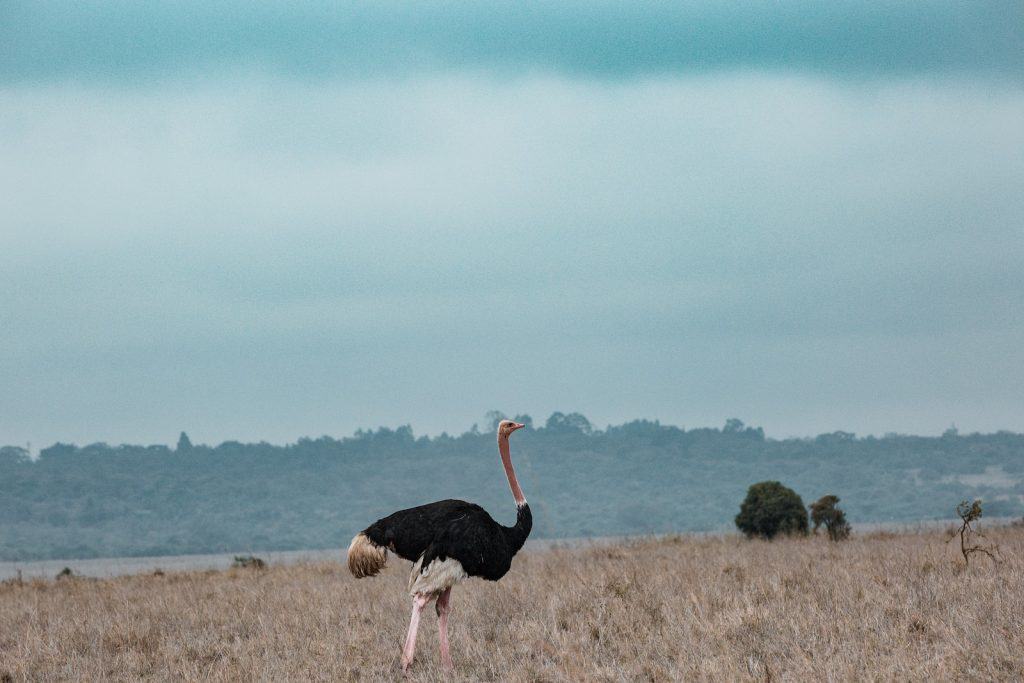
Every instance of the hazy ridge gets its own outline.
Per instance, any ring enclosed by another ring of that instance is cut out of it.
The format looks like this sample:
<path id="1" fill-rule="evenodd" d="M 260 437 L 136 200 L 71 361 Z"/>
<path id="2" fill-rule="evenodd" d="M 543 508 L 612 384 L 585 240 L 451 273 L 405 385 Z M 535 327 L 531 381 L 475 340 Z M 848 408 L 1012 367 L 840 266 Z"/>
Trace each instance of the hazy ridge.
<path id="1" fill-rule="evenodd" d="M 497 457 L 493 433 L 475 429 L 458 436 L 416 437 L 409 427 L 357 432 L 353 437 L 305 439 L 283 446 L 226 442 L 214 447 L 181 442 L 178 447 L 93 444 L 81 447 L 57 443 L 32 460 L 18 447 L 0 449 L 0 560 L 16 560 L 214 553 L 243 549 L 290 550 L 340 547 L 371 521 L 396 509 L 451 496 L 480 502 L 502 523 L 511 523 L 513 507 Z M 685 429 L 642 420 L 596 430 L 582 415 L 555 413 L 542 427 L 523 430 L 514 437 L 513 458 L 536 518 L 535 537 L 562 538 L 729 528 L 748 484 L 776 478 L 797 490 L 807 504 L 827 492 L 839 495 L 852 523 L 947 519 L 962 498 L 983 498 L 988 516 L 1024 515 L 1024 435 L 1010 432 L 961 435 L 952 430 L 940 437 L 896 435 L 859 438 L 844 431 L 805 439 L 767 439 L 761 430 L 731 419 L 722 429 Z"/>

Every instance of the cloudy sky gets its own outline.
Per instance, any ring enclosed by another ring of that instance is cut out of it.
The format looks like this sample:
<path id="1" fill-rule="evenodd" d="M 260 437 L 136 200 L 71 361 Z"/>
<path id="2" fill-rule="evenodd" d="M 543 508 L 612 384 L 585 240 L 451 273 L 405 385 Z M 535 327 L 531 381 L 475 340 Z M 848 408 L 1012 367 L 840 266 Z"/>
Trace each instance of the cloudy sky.
<path id="1" fill-rule="evenodd" d="M 491 408 L 543 417 L 555 410 L 583 412 L 599 425 L 647 416 L 692 428 L 739 417 L 778 437 L 832 431 L 938 433 L 955 422 L 962 430 L 1024 429 L 1024 5 L 1019 2 L 805 2 L 590 4 L 221 3 L 181 2 L 0 3 L 0 443 L 172 442 L 183 428 L 198 442 L 295 438 L 410 422 L 418 433 L 464 430 Z"/>

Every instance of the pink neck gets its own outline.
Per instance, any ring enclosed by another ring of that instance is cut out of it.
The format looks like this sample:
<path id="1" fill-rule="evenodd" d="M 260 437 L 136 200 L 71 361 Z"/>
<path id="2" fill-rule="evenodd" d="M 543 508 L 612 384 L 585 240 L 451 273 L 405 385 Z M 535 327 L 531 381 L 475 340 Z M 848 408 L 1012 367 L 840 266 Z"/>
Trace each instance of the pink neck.
<path id="1" fill-rule="evenodd" d="M 511 460 L 509 443 L 507 435 L 499 435 L 498 440 L 499 450 L 503 466 L 508 479 L 509 485 L 518 508 L 526 504 L 526 500 L 518 483 L 514 469 Z"/>

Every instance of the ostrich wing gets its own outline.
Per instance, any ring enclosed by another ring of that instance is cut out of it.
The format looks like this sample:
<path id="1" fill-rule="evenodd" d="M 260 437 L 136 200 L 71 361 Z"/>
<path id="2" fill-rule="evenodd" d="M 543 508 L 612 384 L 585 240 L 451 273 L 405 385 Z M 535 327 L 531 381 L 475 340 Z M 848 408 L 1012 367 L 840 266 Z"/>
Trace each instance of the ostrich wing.
<path id="1" fill-rule="evenodd" d="M 415 561 L 421 557 L 430 545 L 453 521 L 468 516 L 486 512 L 477 505 L 460 500 L 450 499 L 397 511 L 371 524 L 363 533 L 376 544 L 389 549 L 401 557 L 410 561 Z"/>
<path id="2" fill-rule="evenodd" d="M 426 547 L 416 567 L 421 574 L 430 572 L 435 562 L 444 562 L 450 559 L 456 560 L 467 575 L 492 580 L 500 579 L 509 569 L 514 552 L 510 546 L 505 528 L 500 525 L 483 509 L 475 505 L 450 519 Z"/>

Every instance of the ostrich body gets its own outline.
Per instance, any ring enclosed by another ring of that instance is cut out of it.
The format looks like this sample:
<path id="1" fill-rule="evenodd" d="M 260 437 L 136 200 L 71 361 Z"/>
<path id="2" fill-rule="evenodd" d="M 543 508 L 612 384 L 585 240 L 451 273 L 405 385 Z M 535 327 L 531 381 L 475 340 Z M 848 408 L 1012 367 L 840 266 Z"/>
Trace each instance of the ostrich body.
<path id="1" fill-rule="evenodd" d="M 447 634 L 447 620 L 452 586 L 470 576 L 496 581 L 508 572 L 513 557 L 522 547 L 532 528 L 532 514 L 518 483 L 510 458 L 509 435 L 525 425 L 505 419 L 498 424 L 497 437 L 500 456 L 517 508 L 516 524 L 510 528 L 500 525 L 480 506 L 469 502 L 449 499 L 398 511 L 375 522 L 353 538 L 348 553 L 348 567 L 356 579 L 376 575 L 385 565 L 388 550 L 414 563 L 409 582 L 409 591 L 413 598 L 413 609 L 402 657 L 402 669 L 407 670 L 414 657 L 417 632 L 422 611 L 430 601 L 436 600 L 441 658 L 446 669 L 452 667 Z"/>

